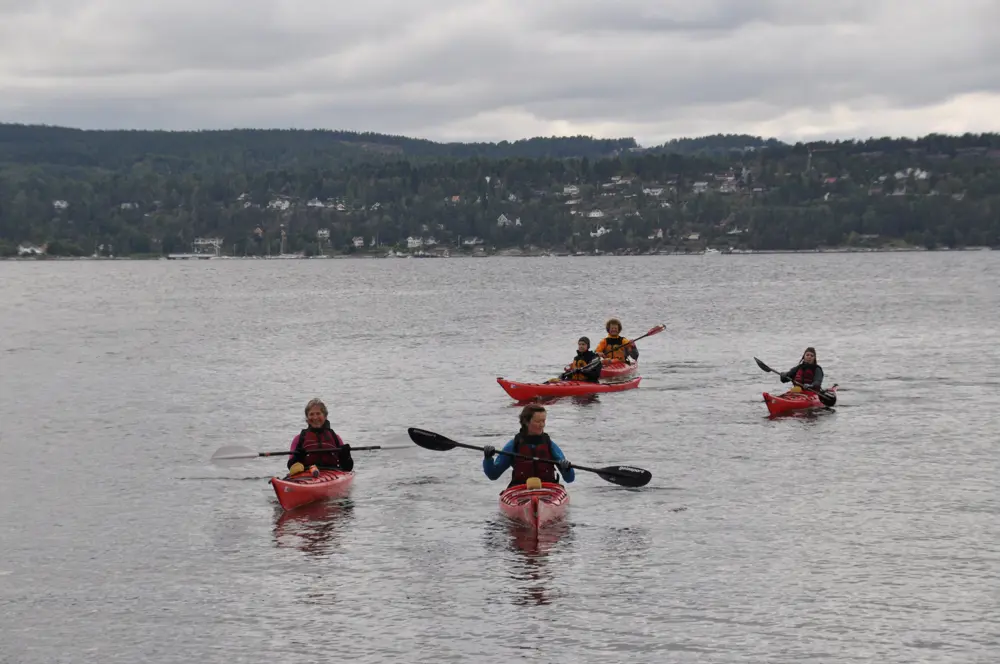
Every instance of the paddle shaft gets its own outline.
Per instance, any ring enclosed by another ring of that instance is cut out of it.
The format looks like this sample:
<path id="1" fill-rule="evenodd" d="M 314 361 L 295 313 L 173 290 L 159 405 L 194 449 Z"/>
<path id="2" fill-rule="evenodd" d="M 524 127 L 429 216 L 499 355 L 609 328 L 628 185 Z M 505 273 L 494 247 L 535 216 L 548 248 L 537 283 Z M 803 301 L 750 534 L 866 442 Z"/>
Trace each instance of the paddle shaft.
<path id="1" fill-rule="evenodd" d="M 282 451 L 256 452 L 250 450 L 243 452 L 229 454 L 216 455 L 211 458 L 217 460 L 224 460 L 247 459 L 260 457 L 287 456 L 296 453 L 292 450 Z M 363 451 L 387 449 L 409 449 L 409 446 L 392 446 L 388 447 L 380 446 L 362 446 L 358 447 L 352 447 L 349 451 Z M 339 448 L 323 448 L 318 450 L 312 450 L 312 452 L 336 452 Z"/>
<path id="2" fill-rule="evenodd" d="M 362 446 L 358 447 L 351 447 L 350 452 L 359 451 L 375 450 L 384 449 L 403 449 L 405 446 L 400 446 L 389 448 L 381 446 Z M 264 457 L 271 456 L 290 455 L 296 452 L 292 450 L 287 451 L 271 452 L 262 452 L 256 454 L 259 456 Z M 318 448 L 320 449 L 309 450 L 309 453 L 336 452 L 344 448 Z"/>
<path id="3" fill-rule="evenodd" d="M 551 459 L 544 459 L 501 450 L 496 450 L 496 454 L 502 454 L 516 458 L 538 462 L 550 463 L 555 465 L 559 462 Z M 632 478 L 633 476 L 602 469 L 597 469 L 576 465 L 571 463 L 570 467 L 574 469 L 582 470 L 602 475 L 609 475 Z M 484 447 L 454 441 L 449 442 L 455 446 L 484 452 Z"/>
<path id="4" fill-rule="evenodd" d="M 583 367 L 571 369 L 564 372 L 560 375 L 560 380 L 568 380 L 570 375 L 580 372 L 584 372 L 601 365 L 602 362 L 600 356 Z"/>

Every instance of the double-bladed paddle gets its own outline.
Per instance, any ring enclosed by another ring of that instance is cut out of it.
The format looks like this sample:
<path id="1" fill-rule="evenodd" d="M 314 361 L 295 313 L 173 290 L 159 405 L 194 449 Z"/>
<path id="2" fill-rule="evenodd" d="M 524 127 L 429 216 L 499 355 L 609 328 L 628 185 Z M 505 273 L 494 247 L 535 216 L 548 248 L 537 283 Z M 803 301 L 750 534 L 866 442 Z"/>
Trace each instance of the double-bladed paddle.
<path id="1" fill-rule="evenodd" d="M 592 468 L 571 464 L 572 468 L 597 474 L 605 481 L 627 487 L 637 488 L 648 484 L 652 476 L 649 471 L 631 466 L 611 466 L 599 469 Z M 447 451 L 459 447 L 485 452 L 483 447 L 457 442 L 437 433 L 417 428 L 409 427 L 408 431 L 410 438 L 420 446 L 433 451 Z M 556 461 L 549 459 L 542 459 L 496 449 L 497 454 L 503 454 L 517 458 L 548 463 L 555 465 Z"/>
<path id="2" fill-rule="evenodd" d="M 249 448 L 242 446 L 225 446 L 218 449 L 211 458 L 212 462 L 275 456 L 287 456 L 293 454 L 292 450 L 267 452 L 257 452 Z M 411 449 L 407 446 L 376 446 L 367 446 L 351 447 L 351 452 L 359 451 L 378 450 Z M 328 451 L 336 451 L 336 448 L 331 448 Z M 326 451 L 328 450 L 314 450 L 317 451 Z"/>
<path id="3" fill-rule="evenodd" d="M 827 392 L 821 388 L 819 389 L 809 388 L 789 377 L 792 383 L 802 388 L 816 393 L 821 403 L 827 407 L 831 407 L 835 405 L 837 400 L 836 394 L 831 392 Z M 776 373 L 780 376 L 781 372 L 775 370 L 770 367 L 754 356 L 755 363 L 766 372 Z"/>

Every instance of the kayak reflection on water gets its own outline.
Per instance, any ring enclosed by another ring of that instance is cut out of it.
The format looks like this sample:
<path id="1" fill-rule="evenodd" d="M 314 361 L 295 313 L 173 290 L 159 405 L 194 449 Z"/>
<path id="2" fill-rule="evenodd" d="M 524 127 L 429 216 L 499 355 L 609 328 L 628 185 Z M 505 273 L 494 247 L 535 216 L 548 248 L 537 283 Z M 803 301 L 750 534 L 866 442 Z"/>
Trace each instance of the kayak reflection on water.
<path id="1" fill-rule="evenodd" d="M 353 518 L 354 502 L 348 498 L 341 500 L 325 500 L 309 504 L 287 511 L 277 508 L 273 535 L 276 548 L 296 548 L 308 555 L 319 557 L 325 557 L 339 546 L 337 537 Z"/>
<path id="2" fill-rule="evenodd" d="M 508 522 L 511 549 L 518 554 L 518 564 L 510 566 L 510 574 L 520 591 L 513 594 L 513 601 L 516 606 L 546 605 L 554 601 L 553 589 L 555 585 L 554 571 L 555 567 L 551 567 L 549 558 L 559 544 L 564 541 L 568 542 L 567 536 L 572 528 L 567 521 L 561 521 L 539 531 L 512 522 Z"/>

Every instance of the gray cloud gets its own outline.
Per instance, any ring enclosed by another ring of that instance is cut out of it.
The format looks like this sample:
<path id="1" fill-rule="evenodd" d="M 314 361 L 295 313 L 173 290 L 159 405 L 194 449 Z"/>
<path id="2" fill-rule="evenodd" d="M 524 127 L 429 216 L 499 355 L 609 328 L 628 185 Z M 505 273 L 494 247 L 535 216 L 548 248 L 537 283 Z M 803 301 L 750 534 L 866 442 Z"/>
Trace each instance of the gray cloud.
<path id="1" fill-rule="evenodd" d="M 122 0 L 50 0 L 44 3 L 9 0 L 0 6 L 0 120 L 101 128 L 323 127 L 411 134 L 442 140 L 496 140 L 557 133 L 632 135 L 647 145 L 681 135 L 748 131 L 788 139 L 1000 130 L 1000 42 L 991 35 L 1000 22 L 1000 3 L 990 0 L 845 0 L 825 3 L 785 0 L 607 1 L 589 0 L 437 0 L 316 3 L 312 0 L 177 0 L 170 3 L 139 3 Z"/>

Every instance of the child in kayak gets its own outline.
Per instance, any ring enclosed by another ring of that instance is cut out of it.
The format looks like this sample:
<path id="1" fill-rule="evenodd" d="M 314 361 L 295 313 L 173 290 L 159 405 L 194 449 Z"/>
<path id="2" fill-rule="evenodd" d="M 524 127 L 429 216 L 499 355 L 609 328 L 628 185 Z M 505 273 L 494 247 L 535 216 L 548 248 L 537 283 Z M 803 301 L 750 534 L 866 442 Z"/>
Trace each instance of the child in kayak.
<path id="1" fill-rule="evenodd" d="M 605 359 L 612 360 L 619 360 L 630 364 L 629 358 L 637 360 L 639 354 L 636 346 L 628 339 L 620 336 L 622 329 L 622 323 L 616 318 L 611 318 L 606 323 L 606 329 L 608 336 L 600 341 L 595 350 L 598 355 Z"/>
<path id="2" fill-rule="evenodd" d="M 793 380 L 808 389 L 815 391 L 821 391 L 824 374 L 822 369 L 817 363 L 817 358 L 815 348 L 810 346 L 805 350 L 799 363 L 794 367 L 780 374 L 780 378 L 783 383 Z"/>
<path id="3" fill-rule="evenodd" d="M 490 445 L 484 446 L 483 470 L 488 478 L 495 481 L 509 468 L 513 468 L 509 487 L 526 483 L 529 477 L 539 478 L 542 482 L 560 483 L 556 468 L 560 470 L 566 483 L 572 483 L 575 478 L 575 471 L 560 449 L 544 431 L 546 419 L 546 411 L 544 407 L 532 404 L 524 407 L 520 415 L 520 431 L 504 447 L 502 451 L 555 461 L 556 464 L 515 458 L 503 453 L 495 462 L 496 448 Z"/>
<path id="4" fill-rule="evenodd" d="M 328 420 L 328 409 L 320 399 L 316 398 L 309 401 L 304 409 L 308 426 L 293 439 L 290 449 L 293 453 L 288 460 L 288 471 L 290 476 L 303 472 L 308 468 L 315 466 L 320 469 L 336 469 L 350 472 L 354 466 L 349 447 L 332 429 Z"/>
<path id="5" fill-rule="evenodd" d="M 590 350 L 590 341 L 588 337 L 584 336 L 578 340 L 578 348 L 576 356 L 560 378 L 551 380 L 548 382 L 557 382 L 560 380 L 583 381 L 588 382 L 598 382 L 601 371 L 601 366 L 599 362 L 594 366 L 583 369 L 600 358 L 597 354 Z"/>

